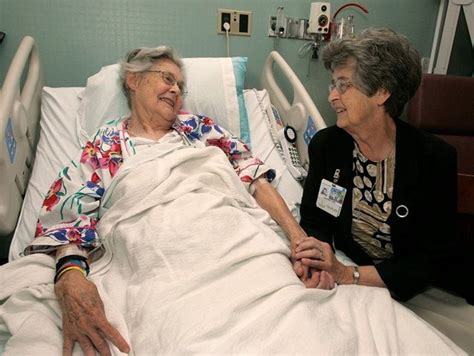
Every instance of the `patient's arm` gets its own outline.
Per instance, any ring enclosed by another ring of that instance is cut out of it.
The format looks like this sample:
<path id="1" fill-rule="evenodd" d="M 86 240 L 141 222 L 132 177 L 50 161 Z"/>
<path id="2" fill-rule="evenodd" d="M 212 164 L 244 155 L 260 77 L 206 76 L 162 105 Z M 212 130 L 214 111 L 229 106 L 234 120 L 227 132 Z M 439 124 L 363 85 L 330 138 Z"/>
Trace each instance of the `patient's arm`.
<path id="1" fill-rule="evenodd" d="M 62 170 L 58 178 L 51 187 L 43 204 L 37 228 L 35 242 L 26 248 L 26 253 L 55 251 L 56 256 L 71 255 L 64 250 L 70 248 L 72 244 L 86 248 L 95 247 L 98 243 L 95 225 L 97 221 L 99 206 L 107 184 L 116 172 L 122 160 L 121 150 L 117 132 L 115 127 L 99 130 L 91 141 L 86 144 L 81 153 L 81 158 Z M 78 342 L 86 355 L 95 355 L 95 348 L 103 355 L 110 355 L 110 350 L 105 340 L 109 340 L 125 353 L 129 347 L 117 330 L 107 321 L 101 299 L 94 284 L 85 278 L 79 269 L 72 268 L 59 275 L 55 286 L 55 290 L 63 315 L 64 345 L 64 355 L 71 355 L 74 343 Z M 40 241 L 40 246 L 34 243 Z"/>
<path id="2" fill-rule="evenodd" d="M 284 200 L 272 185 L 263 177 L 258 177 L 252 184 L 255 190 L 254 196 L 258 204 L 269 213 L 272 218 L 278 223 L 291 241 L 292 251 L 298 241 L 307 237 L 306 233 L 300 226 L 293 216 Z"/>
<path id="3" fill-rule="evenodd" d="M 258 177 L 252 184 L 254 191 L 254 196 L 258 204 L 269 213 L 272 218 L 279 224 L 291 242 L 291 254 L 293 258 L 295 254 L 295 249 L 299 241 L 307 237 L 307 235 L 294 218 L 284 200 L 272 185 L 263 177 Z M 317 287 L 319 283 L 319 279 L 315 280 L 311 280 L 309 273 L 309 268 L 292 258 L 295 272 L 307 287 Z M 320 288 L 329 289 L 331 282 L 324 282 Z"/>

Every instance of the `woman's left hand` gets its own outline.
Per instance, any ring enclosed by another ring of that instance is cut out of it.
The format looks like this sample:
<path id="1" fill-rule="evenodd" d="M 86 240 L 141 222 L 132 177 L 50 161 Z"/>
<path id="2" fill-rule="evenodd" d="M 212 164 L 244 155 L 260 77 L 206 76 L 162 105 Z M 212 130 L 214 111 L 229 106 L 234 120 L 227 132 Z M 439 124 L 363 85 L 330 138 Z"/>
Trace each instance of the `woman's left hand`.
<path id="1" fill-rule="evenodd" d="M 313 237 L 308 237 L 297 242 L 296 244 L 294 257 L 298 260 L 305 266 L 329 273 L 336 282 L 340 284 L 345 274 L 346 266 L 339 262 L 335 256 L 330 245 L 328 243 L 320 241 Z"/>

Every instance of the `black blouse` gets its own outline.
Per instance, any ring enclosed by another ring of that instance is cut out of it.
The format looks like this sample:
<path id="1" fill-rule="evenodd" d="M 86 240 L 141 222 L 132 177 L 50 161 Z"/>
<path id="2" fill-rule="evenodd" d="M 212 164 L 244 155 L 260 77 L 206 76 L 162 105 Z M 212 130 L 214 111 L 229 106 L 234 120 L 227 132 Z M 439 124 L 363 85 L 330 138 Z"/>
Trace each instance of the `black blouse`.
<path id="1" fill-rule="evenodd" d="M 397 118 L 396 150 L 395 159 L 396 163 L 392 202 L 392 212 L 387 220 L 390 230 L 393 255 L 374 266 L 385 283 L 396 299 L 405 300 L 424 290 L 428 286 L 436 283 L 438 277 L 446 274 L 447 269 L 454 265 L 458 257 L 455 220 L 457 203 L 457 179 L 456 152 L 454 148 L 438 138 L 415 128 Z M 346 254 L 359 265 L 374 265 L 373 258 L 352 238 L 353 212 L 353 182 L 354 178 L 353 157 L 354 142 L 351 136 L 340 128 L 334 126 L 319 131 L 313 138 L 309 146 L 310 165 L 301 204 L 301 225 L 307 234 L 329 243 Z M 336 170 L 340 170 L 337 184 L 347 189 L 341 212 L 337 218 L 316 207 L 317 196 L 322 178 L 332 181 Z"/>

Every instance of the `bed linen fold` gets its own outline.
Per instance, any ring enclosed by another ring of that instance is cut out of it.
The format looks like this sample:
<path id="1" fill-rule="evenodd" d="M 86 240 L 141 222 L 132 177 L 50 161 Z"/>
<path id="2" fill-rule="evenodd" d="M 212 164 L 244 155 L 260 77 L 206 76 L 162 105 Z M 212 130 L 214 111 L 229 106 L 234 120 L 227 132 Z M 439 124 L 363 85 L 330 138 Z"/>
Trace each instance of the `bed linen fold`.
<path id="1" fill-rule="evenodd" d="M 98 229 L 105 251 L 104 255 L 92 264 L 90 278 L 97 286 L 105 305 L 107 316 L 129 342 L 134 355 L 215 353 L 298 354 L 462 354 L 461 350 L 443 335 L 392 299 L 386 289 L 354 286 L 339 286 L 330 291 L 306 289 L 293 272 L 289 257 L 289 244 L 277 225 L 246 191 L 222 151 L 213 147 L 199 148 L 160 144 L 139 152 L 134 159 L 126 161 L 105 194 Z M 5 343 L 5 355 L 25 354 L 34 350 L 50 355 L 61 354 L 62 341 L 60 311 L 53 290 L 54 261 L 50 256 L 32 255 L 1 267 L 0 340 Z M 112 347 L 114 356 L 121 353 Z M 74 352 L 81 354 L 77 344 Z"/>

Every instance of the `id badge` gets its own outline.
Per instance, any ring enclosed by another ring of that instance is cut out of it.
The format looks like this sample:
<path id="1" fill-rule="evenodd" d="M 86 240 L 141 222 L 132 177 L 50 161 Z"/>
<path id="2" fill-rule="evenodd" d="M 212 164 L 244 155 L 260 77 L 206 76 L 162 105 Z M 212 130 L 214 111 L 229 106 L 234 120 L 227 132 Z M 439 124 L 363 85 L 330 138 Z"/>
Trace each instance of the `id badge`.
<path id="1" fill-rule="evenodd" d="M 335 217 L 339 217 L 347 190 L 347 189 L 329 181 L 325 179 L 323 179 L 320 186 L 318 195 L 316 203 L 316 206 L 321 209 Z"/>

